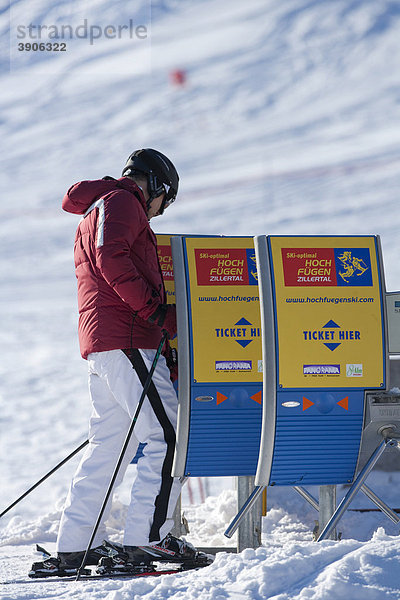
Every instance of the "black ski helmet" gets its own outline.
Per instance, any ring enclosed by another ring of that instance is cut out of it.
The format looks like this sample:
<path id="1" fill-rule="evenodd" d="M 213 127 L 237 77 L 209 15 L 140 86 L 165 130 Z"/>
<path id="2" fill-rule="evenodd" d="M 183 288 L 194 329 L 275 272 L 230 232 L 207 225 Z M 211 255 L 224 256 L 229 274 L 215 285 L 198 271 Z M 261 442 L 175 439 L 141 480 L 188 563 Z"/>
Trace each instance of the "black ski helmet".
<path id="1" fill-rule="evenodd" d="M 146 175 L 148 184 L 149 199 L 147 203 L 148 209 L 152 200 L 165 192 L 165 197 L 159 212 L 160 215 L 175 199 L 178 191 L 179 181 L 179 176 L 173 164 L 165 155 L 158 151 L 150 148 L 136 150 L 129 156 L 122 172 L 122 176 L 128 176 L 136 170 Z"/>

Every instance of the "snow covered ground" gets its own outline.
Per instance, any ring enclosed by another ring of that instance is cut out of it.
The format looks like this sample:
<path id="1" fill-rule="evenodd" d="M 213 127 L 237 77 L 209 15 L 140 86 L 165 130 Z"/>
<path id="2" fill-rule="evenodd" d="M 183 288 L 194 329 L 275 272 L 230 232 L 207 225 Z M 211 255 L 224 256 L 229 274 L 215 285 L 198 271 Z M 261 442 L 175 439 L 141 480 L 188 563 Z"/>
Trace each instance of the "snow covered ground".
<path id="1" fill-rule="evenodd" d="M 356 600 L 398 600 L 400 596 L 400 573 L 398 567 L 400 544 L 397 527 L 377 513 L 348 512 L 338 527 L 343 537 L 341 542 L 329 541 L 314 543 L 311 532 L 317 514 L 291 489 L 272 489 L 268 493 L 269 512 L 263 520 L 262 547 L 256 550 L 248 549 L 239 554 L 218 553 L 214 564 L 200 571 L 134 581 L 122 580 L 70 582 L 32 581 L 25 578 L 26 568 L 32 560 L 39 559 L 32 554 L 33 542 L 39 540 L 49 549 L 53 549 L 59 512 L 55 511 L 31 523 L 16 517 L 10 521 L 6 530 L 1 533 L 2 580 L 10 582 L 2 586 L 0 597 L 4 599 L 39 599 L 52 598 L 56 595 L 63 598 L 87 598 L 117 600 L 140 599 L 190 599 L 213 600 L 230 598 L 235 600 L 240 598 L 286 600 L 302 599 L 323 600 L 341 600 L 346 597 Z M 199 545 L 216 545 L 231 544 L 222 534 L 228 521 L 235 515 L 235 492 L 227 488 L 217 496 L 209 496 L 203 505 L 185 505 L 184 510 L 192 531 L 187 538 Z M 389 474 L 376 471 L 369 479 L 369 484 L 376 490 L 384 490 L 384 499 L 393 505 L 398 497 L 400 474 Z M 110 523 L 111 538 L 119 540 L 124 504 L 119 497 L 115 500 Z M 352 503 L 352 508 L 369 505 L 365 499 L 359 498 Z"/>
<path id="2" fill-rule="evenodd" d="M 399 3 L 387 0 L 251 0 L 247 2 L 215 0 L 153 0 L 148 39 L 131 45 L 127 39 L 71 42 L 63 55 L 17 51 L 18 27 L 35 24 L 96 23 L 149 23 L 150 3 L 140 0 L 134 2 L 95 0 L 81 2 L 13 0 L 0 6 L 0 132 L 3 150 L 0 157 L 0 328 L 1 510 L 85 439 L 87 415 L 86 365 L 79 355 L 76 332 L 76 294 L 71 249 L 77 219 L 60 211 L 61 196 L 74 181 L 119 174 L 127 154 L 141 146 L 155 147 L 171 156 L 180 170 L 182 185 L 178 201 L 154 226 L 158 232 L 220 234 L 381 234 L 388 290 L 400 290 L 398 203 L 400 152 Z M 311 533 L 316 515 L 291 489 L 270 489 L 269 512 L 263 523 L 263 548 L 238 555 L 222 554 L 205 570 L 144 581 L 61 583 L 30 583 L 0 586 L 0 598 L 30 598 L 185 599 L 260 598 L 330 600 L 346 597 L 365 600 L 400 599 L 399 529 L 379 513 L 348 512 L 341 523 L 342 542 L 313 543 Z M 73 460 L 0 521 L 2 580 L 23 579 L 32 560 L 32 543 L 54 544 L 61 505 L 77 459 Z M 186 490 L 182 502 L 192 530 L 187 538 L 200 545 L 230 544 L 221 534 L 236 511 L 231 479 L 211 483 L 211 494 L 204 505 L 190 505 Z M 391 506 L 399 507 L 399 473 L 375 472 L 367 481 Z M 115 498 L 110 526 L 113 539 L 119 539 L 129 481 Z M 169 72 L 177 67 L 187 70 L 187 85 L 176 88 L 169 83 Z M 370 507 L 366 497 L 357 497 L 352 507 Z"/>

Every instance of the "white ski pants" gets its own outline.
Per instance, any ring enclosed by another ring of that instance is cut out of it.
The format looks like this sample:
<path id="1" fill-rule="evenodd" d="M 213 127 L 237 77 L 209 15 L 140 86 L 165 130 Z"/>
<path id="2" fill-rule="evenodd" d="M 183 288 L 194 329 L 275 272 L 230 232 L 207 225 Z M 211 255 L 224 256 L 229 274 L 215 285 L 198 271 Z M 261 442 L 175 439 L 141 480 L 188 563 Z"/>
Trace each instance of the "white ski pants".
<path id="1" fill-rule="evenodd" d="M 89 388 L 92 404 L 92 413 L 89 425 L 89 443 L 71 484 L 61 518 L 57 542 L 57 552 L 72 552 L 86 549 L 134 414 L 143 388 L 143 381 L 151 367 L 156 350 L 136 350 L 135 367 L 139 366 L 138 373 L 133 367 L 131 361 L 121 349 L 90 354 L 88 358 L 89 378 Z M 127 451 L 115 485 L 120 483 L 128 465 L 135 455 L 139 442 L 145 443 L 144 456 L 139 459 L 137 466 L 137 476 L 133 485 L 125 526 L 124 545 L 144 545 L 162 540 L 173 526 L 172 515 L 181 490 L 180 479 L 170 477 L 174 450 L 177 412 L 177 397 L 169 376 L 165 359 L 161 354 L 152 378 L 153 383 L 144 401 Z M 98 546 L 106 536 L 105 524 L 111 507 L 111 497 L 92 547 Z"/>

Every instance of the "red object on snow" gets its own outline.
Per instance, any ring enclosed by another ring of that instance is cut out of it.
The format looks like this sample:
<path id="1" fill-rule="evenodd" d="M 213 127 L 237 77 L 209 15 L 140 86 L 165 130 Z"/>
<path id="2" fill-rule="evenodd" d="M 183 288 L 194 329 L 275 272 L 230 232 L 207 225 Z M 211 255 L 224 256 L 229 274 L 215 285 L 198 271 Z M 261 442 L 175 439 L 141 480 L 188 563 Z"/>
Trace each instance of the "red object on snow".
<path id="1" fill-rule="evenodd" d="M 184 86 L 187 80 L 187 75 L 185 70 L 181 69 L 175 69 L 170 72 L 170 80 L 172 84 L 178 86 Z"/>

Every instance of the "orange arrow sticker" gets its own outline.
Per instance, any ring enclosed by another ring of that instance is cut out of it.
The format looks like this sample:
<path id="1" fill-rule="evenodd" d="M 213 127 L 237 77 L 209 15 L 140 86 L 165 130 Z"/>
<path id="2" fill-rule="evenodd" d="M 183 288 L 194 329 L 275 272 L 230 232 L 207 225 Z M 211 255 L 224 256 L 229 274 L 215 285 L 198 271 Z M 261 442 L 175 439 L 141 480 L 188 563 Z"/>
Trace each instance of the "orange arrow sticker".
<path id="1" fill-rule="evenodd" d="M 305 397 L 303 397 L 303 411 L 307 410 L 309 408 L 313 405 L 316 404 Z"/>
<path id="2" fill-rule="evenodd" d="M 261 390 L 254 395 L 250 397 L 256 402 L 260 404 L 262 403 L 262 392 Z"/>
<path id="3" fill-rule="evenodd" d="M 218 405 L 225 401 L 228 397 L 219 392 L 217 392 L 217 405 Z"/>
<path id="4" fill-rule="evenodd" d="M 337 404 L 346 410 L 348 410 L 348 396 L 347 396 L 341 400 L 337 402 Z"/>

